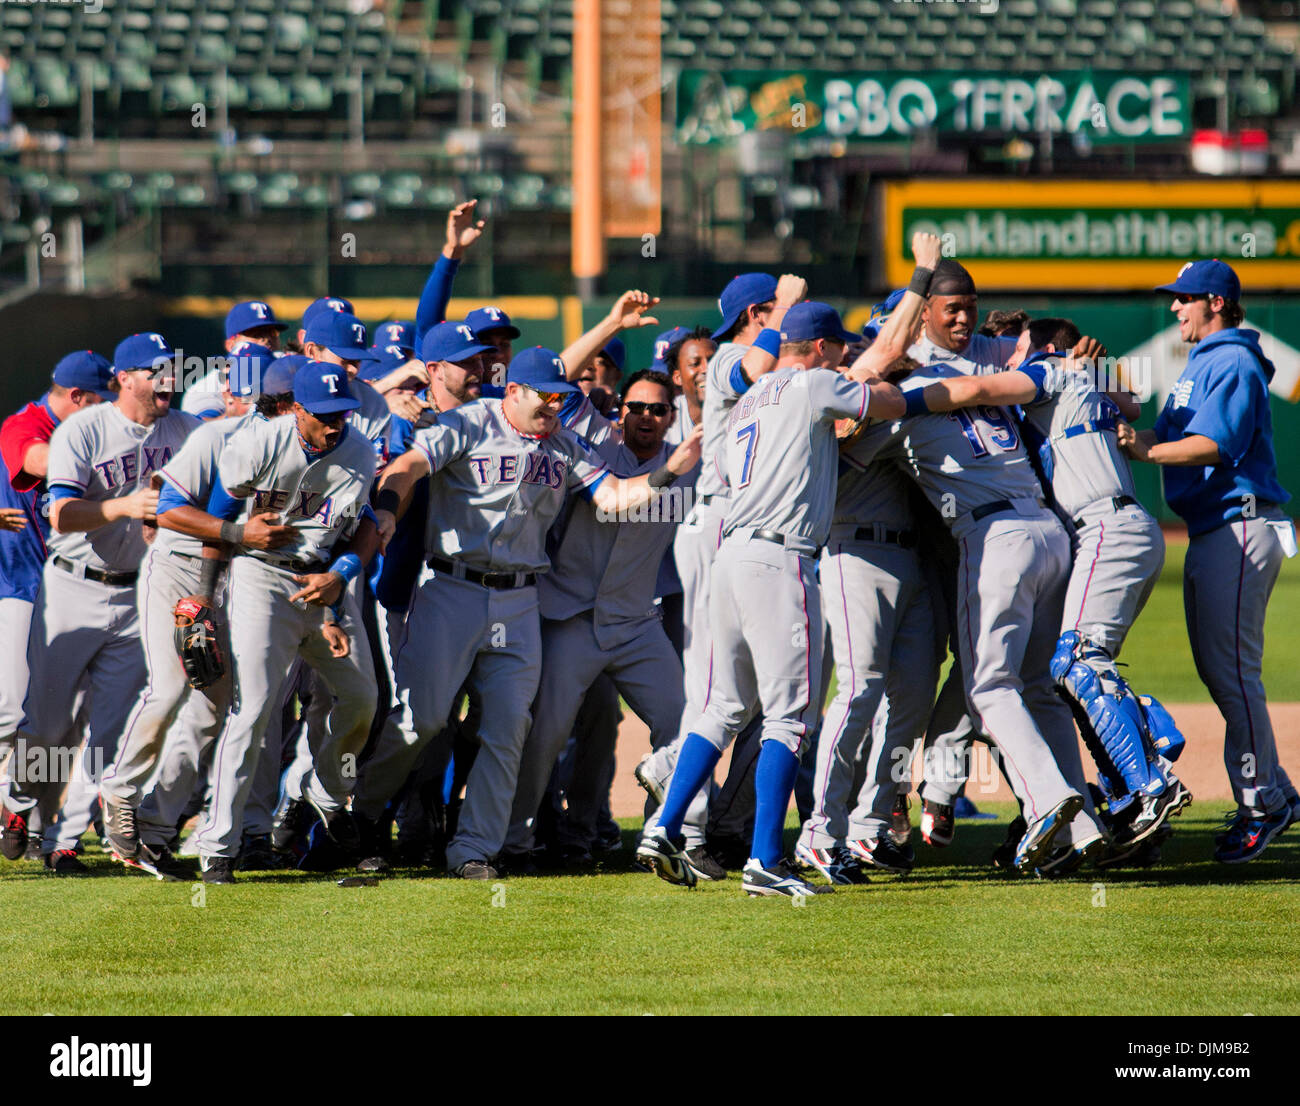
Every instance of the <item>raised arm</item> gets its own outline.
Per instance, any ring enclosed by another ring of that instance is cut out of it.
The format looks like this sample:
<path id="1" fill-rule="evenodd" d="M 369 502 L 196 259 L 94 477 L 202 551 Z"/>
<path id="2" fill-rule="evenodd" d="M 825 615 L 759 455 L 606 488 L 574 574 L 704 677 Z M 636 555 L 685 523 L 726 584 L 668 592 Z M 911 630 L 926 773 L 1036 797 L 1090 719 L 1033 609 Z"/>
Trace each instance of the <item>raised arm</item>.
<path id="1" fill-rule="evenodd" d="M 745 353 L 740 363 L 742 373 L 751 385 L 761 376 L 773 370 L 779 357 L 780 338 L 779 333 L 785 314 L 807 296 L 807 282 L 801 277 L 791 274 L 783 274 L 778 280 L 774 306 L 763 331 Z"/>
<path id="2" fill-rule="evenodd" d="M 915 341 L 919 332 L 922 311 L 925 305 L 930 280 L 941 258 L 941 244 L 938 236 L 917 231 L 913 236 L 912 247 L 916 265 L 911 282 L 903 297 L 869 348 L 854 362 L 853 369 L 862 369 L 877 377 L 894 361 L 905 353 Z"/>
<path id="3" fill-rule="evenodd" d="M 606 317 L 564 349 L 561 354 L 568 381 L 575 381 L 593 358 L 615 337 L 623 330 L 658 325 L 658 319 L 647 314 L 660 300 L 641 290 L 629 290 L 620 296 Z"/>
<path id="4" fill-rule="evenodd" d="M 483 233 L 485 222 L 474 218 L 477 200 L 471 199 L 452 208 L 448 216 L 445 243 L 422 292 L 415 319 L 417 349 L 425 334 L 431 327 L 445 320 L 452 287 L 463 254 Z"/>

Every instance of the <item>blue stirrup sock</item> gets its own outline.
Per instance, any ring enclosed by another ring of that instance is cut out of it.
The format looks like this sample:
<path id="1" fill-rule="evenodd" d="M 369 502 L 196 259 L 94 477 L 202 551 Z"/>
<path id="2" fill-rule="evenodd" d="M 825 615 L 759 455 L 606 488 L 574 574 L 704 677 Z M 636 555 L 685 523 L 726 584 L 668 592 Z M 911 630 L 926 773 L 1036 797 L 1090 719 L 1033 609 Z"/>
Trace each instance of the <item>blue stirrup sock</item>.
<path id="1" fill-rule="evenodd" d="M 669 788 L 659 815 L 660 828 L 671 840 L 681 832 L 681 824 L 693 799 L 712 773 L 722 753 L 711 743 L 698 734 L 690 733 L 682 745 Z"/>
<path id="2" fill-rule="evenodd" d="M 782 838 L 785 819 L 798 769 L 798 757 L 779 741 L 770 739 L 762 742 L 761 748 L 755 771 L 755 786 L 756 804 L 751 854 L 766 868 L 773 867 L 783 856 Z"/>

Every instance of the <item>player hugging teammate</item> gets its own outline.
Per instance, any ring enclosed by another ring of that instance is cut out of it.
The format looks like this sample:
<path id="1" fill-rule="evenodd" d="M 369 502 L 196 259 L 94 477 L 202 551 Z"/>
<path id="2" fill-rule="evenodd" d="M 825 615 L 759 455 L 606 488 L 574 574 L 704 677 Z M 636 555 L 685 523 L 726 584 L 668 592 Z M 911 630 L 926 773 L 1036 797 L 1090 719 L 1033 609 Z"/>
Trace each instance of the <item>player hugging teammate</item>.
<path id="1" fill-rule="evenodd" d="M 1252 860 L 1300 814 L 1300 801 L 1276 754 L 1260 672 L 1265 603 L 1295 539 L 1272 453 L 1267 396 L 1272 367 L 1243 323 L 1237 276 L 1222 262 L 1196 262 L 1165 287 L 1192 355 L 1152 431 L 1132 430 L 1140 405 L 1095 372 L 1104 348 L 1065 320 L 1003 313 L 994 336 L 980 333 L 975 283 L 927 234 L 914 237 L 915 274 L 856 335 L 794 275 L 740 274 L 721 291 L 721 325 L 664 331 L 649 370 L 630 365 L 621 333 L 656 325 L 653 294 L 627 291 L 598 324 L 559 353 L 530 344 L 501 308 L 482 303 L 460 321 L 444 317 L 460 259 L 484 231 L 472 201 L 455 206 L 413 322 L 383 321 L 374 337 L 342 296 L 317 299 L 281 354 L 282 324 L 266 301 L 237 303 L 226 318 L 226 366 L 171 406 L 178 357 L 161 333 L 129 335 L 108 360 L 86 350 L 60 360 L 47 393 L 0 426 L 6 481 L 0 516 L 0 610 L 13 647 L 0 689 L 0 740 L 6 753 L 0 852 L 64 875 L 85 872 L 82 839 L 98 817 L 107 849 L 125 867 L 172 879 L 232 883 L 238 871 L 432 865 L 464 879 L 593 867 L 623 845 L 608 810 L 621 699 L 650 727 L 650 748 L 634 773 L 650 796 L 638 861 L 676 885 L 723 880 L 731 866 L 749 895 L 804 896 L 914 867 L 908 797 L 913 753 L 923 745 L 922 836 L 936 848 L 950 844 L 973 739 L 986 741 L 1022 808 L 995 860 L 1008 870 L 1057 878 L 1088 864 L 1150 863 L 1190 795 L 1173 768 L 1184 742 L 1165 708 L 1118 668 L 1121 648 L 1164 566 L 1164 535 L 1136 496 L 1129 462 L 1161 464 L 1170 505 L 1188 521 L 1186 612 L 1198 672 L 1228 723 L 1224 758 L 1239 806 L 1214 855 L 1226 864 Z M 804 823 L 791 857 L 782 833 L 792 792 Z M 1224 631 L 1220 592 L 1236 580 L 1231 632 Z M 727 779 L 713 778 L 723 750 L 735 742 Z M 935 696 L 948 644 L 950 677 Z M 822 718 L 831 670 L 838 690 Z"/>

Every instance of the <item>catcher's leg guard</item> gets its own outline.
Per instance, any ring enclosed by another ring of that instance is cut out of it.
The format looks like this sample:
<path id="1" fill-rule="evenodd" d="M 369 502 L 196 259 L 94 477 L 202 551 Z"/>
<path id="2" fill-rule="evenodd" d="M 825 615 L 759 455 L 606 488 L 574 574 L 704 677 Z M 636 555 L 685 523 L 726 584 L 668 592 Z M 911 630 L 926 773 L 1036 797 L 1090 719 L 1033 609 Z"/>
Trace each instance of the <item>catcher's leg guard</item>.
<path id="1" fill-rule="evenodd" d="M 1157 763 L 1149 757 L 1144 739 L 1146 732 L 1143 711 L 1136 697 L 1117 671 L 1112 660 L 1105 651 L 1082 640 L 1077 632 L 1070 631 L 1061 635 L 1051 663 L 1051 675 L 1068 700 L 1077 704 L 1086 718 L 1091 734 L 1084 732 L 1085 741 L 1097 757 L 1093 740 L 1104 752 L 1116 777 L 1109 780 L 1116 792 L 1123 790 L 1134 794 L 1159 795 L 1168 784 Z M 1110 775 L 1105 764 L 1099 760 L 1104 775 Z M 1076 710 L 1082 728 L 1083 719 Z"/>
<path id="2" fill-rule="evenodd" d="M 1185 740 L 1169 712 L 1154 696 L 1143 695 L 1138 697 L 1138 702 L 1142 712 L 1151 746 L 1155 753 L 1169 762 L 1177 761 L 1185 745 Z"/>

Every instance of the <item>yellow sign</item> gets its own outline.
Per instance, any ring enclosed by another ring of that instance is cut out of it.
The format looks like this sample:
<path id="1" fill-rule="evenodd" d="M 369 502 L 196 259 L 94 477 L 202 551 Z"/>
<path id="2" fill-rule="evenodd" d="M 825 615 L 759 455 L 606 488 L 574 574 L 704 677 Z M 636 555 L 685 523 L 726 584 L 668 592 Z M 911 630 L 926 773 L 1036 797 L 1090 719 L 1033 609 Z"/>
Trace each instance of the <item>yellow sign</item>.
<path id="1" fill-rule="evenodd" d="M 893 182 L 886 184 L 884 242 L 887 279 L 892 286 L 906 285 L 912 270 L 910 236 L 919 229 L 940 235 L 946 255 L 961 261 L 982 290 L 1147 290 L 1173 280 L 1183 262 L 1213 256 L 1234 266 L 1245 289 L 1300 288 L 1300 182 L 1212 181 L 1158 181 L 1118 182 L 1090 180 L 1025 181 L 948 179 Z"/>

